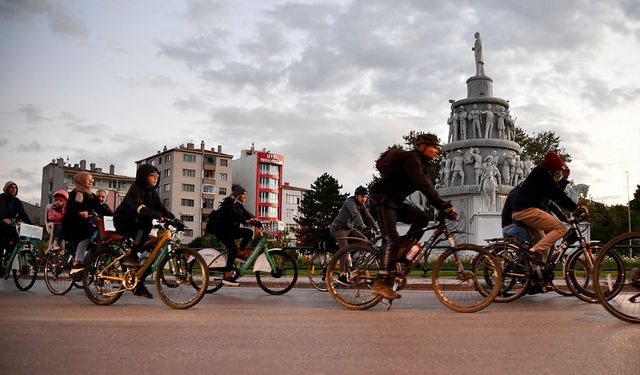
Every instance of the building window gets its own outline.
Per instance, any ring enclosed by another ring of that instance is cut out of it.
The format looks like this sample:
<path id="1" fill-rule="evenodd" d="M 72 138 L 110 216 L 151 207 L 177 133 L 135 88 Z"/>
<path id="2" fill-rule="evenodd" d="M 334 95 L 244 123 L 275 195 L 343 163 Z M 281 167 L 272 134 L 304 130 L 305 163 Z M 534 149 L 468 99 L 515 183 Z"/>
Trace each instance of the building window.
<path id="1" fill-rule="evenodd" d="M 260 202 L 265 203 L 279 203 L 278 200 L 279 195 L 277 193 L 265 192 L 260 192 Z"/>
<path id="2" fill-rule="evenodd" d="M 203 199 L 203 208 L 213 208 L 214 206 L 214 200 L 212 199 Z"/>
<path id="3" fill-rule="evenodd" d="M 221 159 L 220 162 L 220 166 L 228 166 L 228 160 L 224 159 Z"/>
<path id="4" fill-rule="evenodd" d="M 149 160 L 148 164 L 153 165 L 151 166 L 155 166 L 155 164 L 156 164 L 154 159 L 150 159 L 152 160 Z"/>
<path id="5" fill-rule="evenodd" d="M 222 195 L 226 195 L 227 193 L 227 189 L 223 187 L 220 187 L 218 193 L 218 194 Z"/>
<path id="6" fill-rule="evenodd" d="M 196 171 L 192 169 L 183 169 L 183 176 L 186 177 L 195 177 L 196 173 Z"/>
<path id="7" fill-rule="evenodd" d="M 165 163 L 170 162 L 171 160 L 171 154 L 168 154 L 164 156 L 164 159 Z"/>
<path id="8" fill-rule="evenodd" d="M 194 216 L 192 215 L 181 215 L 181 221 L 186 222 L 193 222 L 194 220 Z"/>
<path id="9" fill-rule="evenodd" d="M 128 184 L 125 182 L 113 181 L 109 181 L 108 184 L 109 189 L 126 190 L 128 189 Z"/>
<path id="10" fill-rule="evenodd" d="M 203 189 L 203 193 L 215 194 L 215 186 L 210 184 L 203 184 L 202 189 Z"/>
<path id="11" fill-rule="evenodd" d="M 170 177 L 171 175 L 171 169 L 166 169 L 165 171 L 164 169 L 163 176 L 166 177 Z"/>
<path id="12" fill-rule="evenodd" d="M 182 191 L 189 192 L 195 192 L 195 185 L 191 184 L 182 184 Z"/>
<path id="13" fill-rule="evenodd" d="M 171 185 L 169 184 L 164 184 L 163 189 L 164 192 L 169 192 L 171 187 Z"/>
<path id="14" fill-rule="evenodd" d="M 265 164 L 260 164 L 260 173 L 262 174 L 275 175 L 279 175 L 280 168 L 281 167 L 277 165 Z"/>
<path id="15" fill-rule="evenodd" d="M 219 176 L 220 181 L 226 181 L 228 180 L 228 176 L 227 173 L 220 173 Z"/>
<path id="16" fill-rule="evenodd" d="M 263 217 L 276 218 L 277 218 L 277 207 L 261 206 L 259 208 L 259 216 Z"/>
<path id="17" fill-rule="evenodd" d="M 185 237 L 193 237 L 193 230 L 191 229 L 185 229 L 183 233 Z"/>
<path id="18" fill-rule="evenodd" d="M 194 205 L 194 200 L 192 199 L 181 199 L 181 205 L 184 206 L 189 207 L 193 207 Z"/>
<path id="19" fill-rule="evenodd" d="M 290 194 L 286 194 L 286 203 L 289 204 L 294 204 L 298 205 L 300 201 L 300 197 L 297 195 Z"/>
<path id="20" fill-rule="evenodd" d="M 170 201 L 169 199 L 163 199 L 163 201 L 162 202 L 165 207 L 169 207 Z"/>
<path id="21" fill-rule="evenodd" d="M 278 190 L 278 179 L 269 178 L 265 177 L 261 177 L 260 180 L 260 187 L 264 189 Z"/>
<path id="22" fill-rule="evenodd" d="M 204 164 L 216 165 L 215 164 L 216 158 L 214 156 L 206 155 L 204 157 Z"/>
<path id="23" fill-rule="evenodd" d="M 293 209 L 286 209 L 286 218 L 288 219 L 292 219 L 296 216 L 297 210 Z"/>
<path id="24" fill-rule="evenodd" d="M 209 170 L 205 169 L 204 171 L 204 175 L 203 177 L 207 179 L 215 179 L 215 170 Z"/>
<path id="25" fill-rule="evenodd" d="M 188 154 L 183 154 L 183 160 L 184 162 L 188 162 L 195 163 L 196 161 L 196 155 Z"/>

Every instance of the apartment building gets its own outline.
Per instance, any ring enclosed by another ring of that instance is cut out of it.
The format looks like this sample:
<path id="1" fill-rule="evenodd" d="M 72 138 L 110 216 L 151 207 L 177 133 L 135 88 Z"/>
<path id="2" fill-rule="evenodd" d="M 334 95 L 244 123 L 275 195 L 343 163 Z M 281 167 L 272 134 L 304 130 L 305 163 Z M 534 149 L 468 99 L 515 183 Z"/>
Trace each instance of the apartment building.
<path id="1" fill-rule="evenodd" d="M 204 233 L 208 214 L 231 192 L 232 174 L 232 155 L 222 153 L 222 146 L 218 145 L 216 149 L 206 149 L 204 140 L 198 149 L 192 142 L 169 149 L 165 147 L 154 155 L 142 159 L 136 162 L 138 167 L 143 164 L 150 164 L 156 166 L 161 174 L 159 186 L 159 194 L 164 205 L 185 223 L 188 228 L 184 234 L 184 239 L 187 243 L 200 236 Z"/>
<path id="2" fill-rule="evenodd" d="M 41 218 L 45 218 L 45 211 L 47 204 L 52 203 L 52 196 L 55 191 L 62 189 L 70 191 L 75 187 L 73 179 L 76 174 L 82 171 L 88 171 L 93 175 L 94 179 L 93 190 L 102 189 L 108 191 L 107 202 L 113 211 L 120 203 L 131 185 L 135 181 L 134 177 L 119 175 L 115 174 L 115 166 L 111 164 L 108 172 L 103 172 L 103 168 L 97 167 L 95 163 L 90 163 L 88 169 L 86 160 L 82 159 L 79 163 L 72 165 L 66 163 L 63 158 L 54 159 L 48 164 L 43 167 L 42 176 L 40 208 L 41 212 Z M 44 225 L 44 220 L 41 219 L 39 225 Z"/>
<path id="3" fill-rule="evenodd" d="M 308 189 L 292 186 L 288 182 L 284 182 L 282 189 L 282 213 L 283 211 L 282 219 L 288 232 L 288 238 L 292 241 L 291 245 L 295 245 L 296 233 L 296 229 L 300 226 L 293 220 L 299 216 L 299 206 L 304 194 Z"/>

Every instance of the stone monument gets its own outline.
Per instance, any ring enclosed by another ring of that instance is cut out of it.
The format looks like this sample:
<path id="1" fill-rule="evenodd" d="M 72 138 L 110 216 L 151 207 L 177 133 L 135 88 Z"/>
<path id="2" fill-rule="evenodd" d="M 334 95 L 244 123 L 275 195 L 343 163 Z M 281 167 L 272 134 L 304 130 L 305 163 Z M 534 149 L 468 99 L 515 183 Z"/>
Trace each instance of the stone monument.
<path id="1" fill-rule="evenodd" d="M 451 116 L 448 121 L 449 134 L 447 143 L 442 150 L 444 161 L 441 165 L 444 169 L 437 187 L 440 194 L 443 198 L 452 202 L 462 219 L 458 229 L 468 232 L 460 241 L 478 244 L 484 244 L 487 238 L 501 237 L 501 210 L 507 195 L 514 185 L 526 177 L 531 168 L 526 162 L 530 159 L 525 155 L 521 155 L 521 146 L 513 140 L 514 121 L 509 110 L 509 101 L 493 96 L 493 81 L 485 72 L 484 48 L 479 33 L 475 33 L 474 51 L 476 74 L 467 79 L 467 98 L 451 101 Z"/>

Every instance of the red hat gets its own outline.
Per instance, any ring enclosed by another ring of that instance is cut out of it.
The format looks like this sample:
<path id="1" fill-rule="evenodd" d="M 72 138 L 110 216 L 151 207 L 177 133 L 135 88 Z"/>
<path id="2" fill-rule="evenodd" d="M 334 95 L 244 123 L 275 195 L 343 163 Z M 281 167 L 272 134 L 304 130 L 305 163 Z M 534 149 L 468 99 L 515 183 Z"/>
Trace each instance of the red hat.
<path id="1" fill-rule="evenodd" d="M 549 152 L 545 157 L 543 163 L 542 161 L 542 165 L 550 169 L 554 172 L 561 170 L 566 167 L 565 163 L 559 155 L 554 152 Z"/>

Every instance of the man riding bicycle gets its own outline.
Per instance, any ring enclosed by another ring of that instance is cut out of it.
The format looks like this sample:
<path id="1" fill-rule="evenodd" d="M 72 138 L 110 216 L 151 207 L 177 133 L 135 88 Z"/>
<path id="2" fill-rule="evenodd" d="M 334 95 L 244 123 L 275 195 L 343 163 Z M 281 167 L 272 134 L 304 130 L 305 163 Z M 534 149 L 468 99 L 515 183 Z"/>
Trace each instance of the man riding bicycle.
<path id="1" fill-rule="evenodd" d="M 429 221 L 429 217 L 425 212 L 414 206 L 404 202 L 407 196 L 416 191 L 422 192 L 436 209 L 452 214 L 456 212 L 451 203 L 442 199 L 436 190 L 428 174 L 429 163 L 437 157 L 441 147 L 435 134 L 428 133 L 419 135 L 414 150 L 404 152 L 398 155 L 389 171 L 383 175 L 380 179 L 372 184 L 370 197 L 372 214 L 377 220 L 383 236 L 382 241 L 383 258 L 379 275 L 372 288 L 372 292 L 389 299 L 400 298 L 399 294 L 392 290 L 385 282 L 392 259 L 392 255 L 398 250 L 399 236 L 396 226 L 398 220 L 411 225 L 409 231 L 415 231 L 426 226 Z"/>

